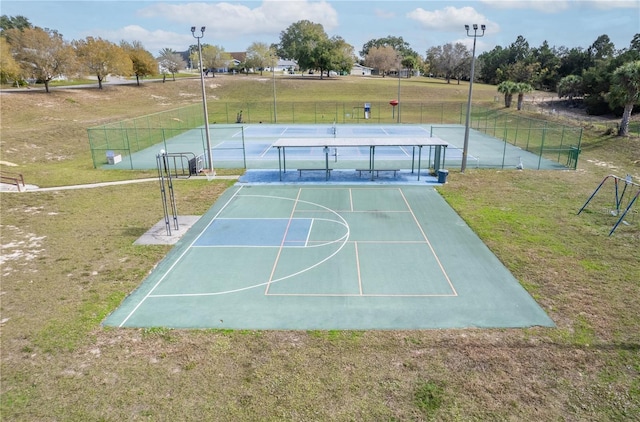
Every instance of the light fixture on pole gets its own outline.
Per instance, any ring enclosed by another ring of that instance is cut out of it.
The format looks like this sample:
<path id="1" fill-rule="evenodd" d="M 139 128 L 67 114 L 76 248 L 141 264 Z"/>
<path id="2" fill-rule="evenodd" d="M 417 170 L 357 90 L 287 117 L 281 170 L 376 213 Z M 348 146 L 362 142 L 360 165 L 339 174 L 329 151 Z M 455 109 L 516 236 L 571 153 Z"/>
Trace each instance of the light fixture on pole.
<path id="1" fill-rule="evenodd" d="M 470 34 L 470 25 L 465 25 L 466 32 L 468 37 L 473 37 L 473 45 L 471 67 L 469 86 L 469 91 L 467 104 L 466 117 L 464 141 L 462 159 L 461 168 L 461 172 L 464 173 L 467 163 L 468 149 L 470 125 L 472 92 L 474 79 L 475 61 L 475 57 L 476 39 L 484 35 L 486 28 L 484 24 L 480 26 L 482 33 L 478 35 L 478 25 L 473 23 L 473 34 Z"/>
<path id="2" fill-rule="evenodd" d="M 206 141 L 208 169 L 210 175 L 215 175 L 215 172 L 213 168 L 212 154 L 210 136 L 207 105 L 205 90 L 204 74 L 203 70 L 201 44 L 200 40 L 204 35 L 206 27 L 202 26 L 200 30 L 200 36 L 196 35 L 196 27 L 192 25 L 191 29 L 192 35 L 197 39 L 198 43 L 199 70 L 200 72 L 202 96 Z"/>

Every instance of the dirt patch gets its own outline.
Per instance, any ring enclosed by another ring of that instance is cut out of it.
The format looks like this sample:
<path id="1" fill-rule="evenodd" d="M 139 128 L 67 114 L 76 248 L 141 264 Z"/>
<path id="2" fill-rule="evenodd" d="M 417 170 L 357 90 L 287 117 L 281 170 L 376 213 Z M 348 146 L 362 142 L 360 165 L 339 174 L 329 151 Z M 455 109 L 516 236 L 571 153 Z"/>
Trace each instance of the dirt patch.
<path id="1" fill-rule="evenodd" d="M 17 271 L 16 266 L 23 266 L 36 259 L 44 253 L 43 241 L 47 236 L 38 236 L 32 233 L 26 232 L 15 226 L 10 226 L 1 225 L 3 243 L 1 245 L 0 265 L 2 265 L 2 276 L 5 277 Z M 34 212 L 41 212 L 39 210 Z"/>

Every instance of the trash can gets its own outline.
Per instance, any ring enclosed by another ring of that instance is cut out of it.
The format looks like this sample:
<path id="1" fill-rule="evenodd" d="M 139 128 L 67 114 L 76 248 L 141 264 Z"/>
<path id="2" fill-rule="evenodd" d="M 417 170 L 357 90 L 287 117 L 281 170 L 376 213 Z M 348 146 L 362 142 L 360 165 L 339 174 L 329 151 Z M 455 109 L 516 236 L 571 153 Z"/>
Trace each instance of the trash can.
<path id="1" fill-rule="evenodd" d="M 446 181 L 449 171 L 445 169 L 441 169 L 439 170 L 438 171 L 438 183 L 444 184 Z"/>

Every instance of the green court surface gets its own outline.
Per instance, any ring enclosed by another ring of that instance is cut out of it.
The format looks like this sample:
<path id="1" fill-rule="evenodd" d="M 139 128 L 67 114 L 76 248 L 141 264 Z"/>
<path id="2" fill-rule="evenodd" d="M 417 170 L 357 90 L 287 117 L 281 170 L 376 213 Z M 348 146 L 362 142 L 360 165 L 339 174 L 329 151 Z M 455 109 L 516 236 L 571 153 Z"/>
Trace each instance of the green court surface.
<path id="1" fill-rule="evenodd" d="M 432 187 L 396 185 L 237 185 L 224 193 L 206 214 L 190 229 L 144 281 L 104 322 L 106 326 L 244 329 L 427 329 L 438 328 L 554 326 L 553 322 L 494 255 Z"/>

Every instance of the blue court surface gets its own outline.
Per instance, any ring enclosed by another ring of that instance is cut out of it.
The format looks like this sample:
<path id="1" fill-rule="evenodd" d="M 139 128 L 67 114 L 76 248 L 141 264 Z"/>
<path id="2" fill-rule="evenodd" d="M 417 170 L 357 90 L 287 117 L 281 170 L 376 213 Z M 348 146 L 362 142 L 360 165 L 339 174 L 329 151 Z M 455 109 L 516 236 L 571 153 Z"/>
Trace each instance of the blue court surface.
<path id="1" fill-rule="evenodd" d="M 373 124 L 299 125 L 265 124 L 229 125 L 210 125 L 211 154 L 214 168 L 275 169 L 279 168 L 278 150 L 272 146 L 279 140 L 326 138 L 331 137 L 347 139 L 367 139 L 375 141 L 391 138 L 407 138 L 422 139 L 437 138 L 446 142 L 447 147 L 441 162 L 435 163 L 435 151 L 431 148 L 418 149 L 406 146 L 380 147 L 376 149 L 376 159 L 381 166 L 388 168 L 412 169 L 419 151 L 422 155 L 423 168 L 459 168 L 461 163 L 465 128 L 461 125 L 377 125 Z M 527 169 L 559 169 L 565 167 L 557 162 L 545 159 L 479 131 L 470 130 L 467 164 L 468 168 L 515 168 L 521 161 Z M 102 167 L 106 169 L 155 169 L 157 165 L 156 156 L 163 150 L 171 154 L 184 153 L 207 158 L 204 128 L 196 128 L 179 133 L 167 132 L 152 146 L 123 156 L 120 162 Z M 335 169 L 360 169 L 368 163 L 370 150 L 366 147 L 337 146 L 330 151 L 330 168 Z M 322 148 L 301 148 L 288 148 L 287 159 L 293 168 L 324 165 L 325 153 Z"/>
<path id="2" fill-rule="evenodd" d="M 369 183 L 330 185 L 323 182 L 296 185 L 239 183 L 227 190 L 206 213 L 188 231 L 136 290 L 103 322 L 105 326 L 243 329 L 422 329 L 480 327 L 493 328 L 553 326 L 553 322 L 512 275 L 435 190 L 430 185 L 380 184 Z"/>

